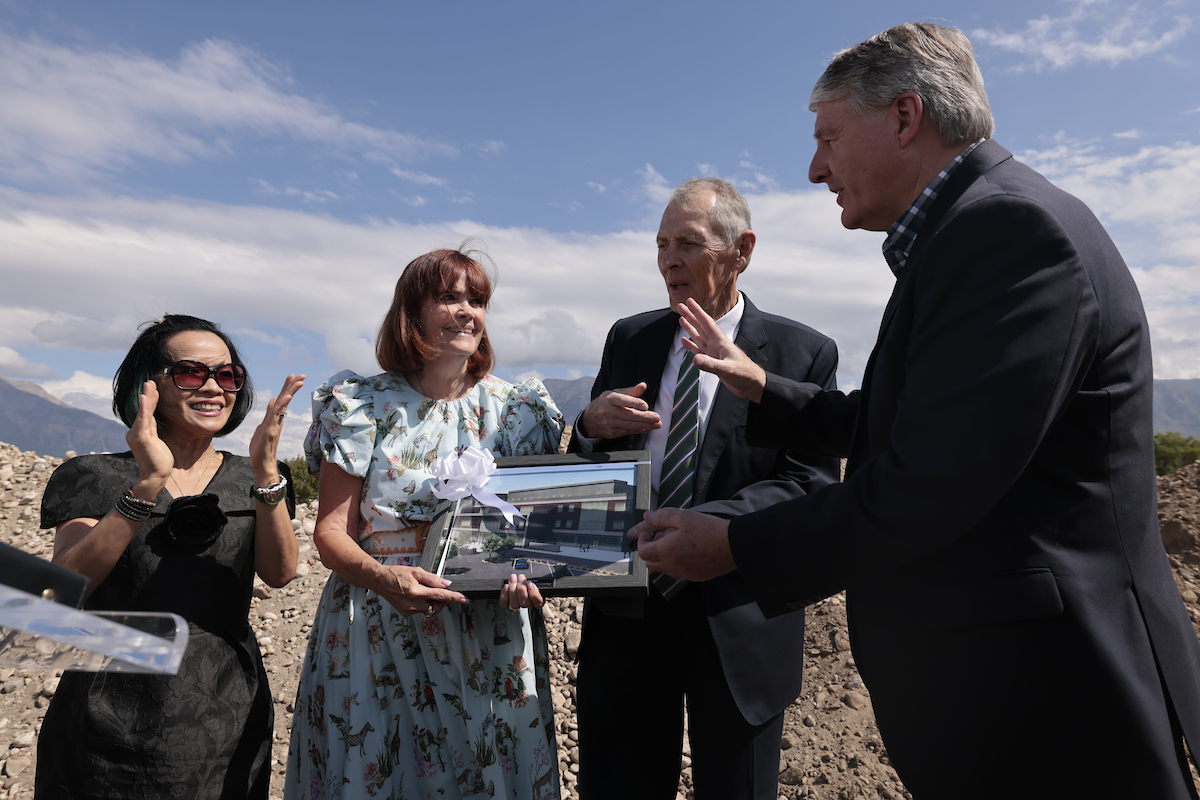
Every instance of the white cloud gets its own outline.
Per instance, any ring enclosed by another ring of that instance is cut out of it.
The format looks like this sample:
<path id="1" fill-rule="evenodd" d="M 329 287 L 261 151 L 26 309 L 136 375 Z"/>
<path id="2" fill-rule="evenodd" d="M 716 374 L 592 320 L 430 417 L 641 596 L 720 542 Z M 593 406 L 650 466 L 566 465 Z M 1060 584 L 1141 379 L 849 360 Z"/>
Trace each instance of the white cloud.
<path id="1" fill-rule="evenodd" d="M 424 197 L 420 195 L 402 198 L 405 203 L 415 208 L 421 207 L 427 205 L 429 201 Z"/>
<path id="2" fill-rule="evenodd" d="M 88 394 L 102 397 L 107 396 L 111 401 L 112 389 L 112 379 L 96 376 L 82 371 L 76 370 L 69 379 L 51 380 L 42 382 L 42 387 L 55 396 L 61 399 L 63 394 L 74 392 Z"/>
<path id="3" fill-rule="evenodd" d="M 353 223 L 298 211 L 163 199 L 148 201 L 105 195 L 69 198 L 0 188 L 0 238 L 7 250 L 0 272 L 8 308 L 0 316 L 0 344 L 17 356 L 28 345 L 124 352 L 142 321 L 178 310 L 218 321 L 239 336 L 281 347 L 280 359 L 312 358 L 303 345 L 284 353 L 278 331 L 299 330 L 305 343 L 315 340 L 329 363 L 364 373 L 375 372 L 373 341 L 399 272 L 412 257 L 438 247 L 456 247 L 466 236 L 479 235 L 498 266 L 498 285 L 488 320 L 502 369 L 565 367 L 591 372 L 598 365 L 605 335 L 616 318 L 663 306 L 665 297 L 655 260 L 653 224 L 601 235 L 561 234 L 533 228 L 493 227 L 470 221 L 421 225 L 388 221 Z M 842 351 L 842 375 L 853 379 L 862 372 L 892 280 L 878 253 L 878 236 L 842 230 L 833 200 L 820 190 L 749 196 L 760 244 L 741 284 L 764 310 L 797 318 L 837 338 Z M 654 211 L 655 221 L 669 191 L 662 176 L 648 166 L 642 177 L 665 192 Z M 28 366 L 24 377 L 54 378 Z"/>
<path id="4" fill-rule="evenodd" d="M 0 33 L 0 170 L 11 177 L 68 179 L 121 168 L 138 158 L 176 163 L 223 156 L 236 149 L 232 136 L 283 137 L 351 152 L 381 162 L 455 154 L 454 148 L 407 134 L 350 121 L 324 105 L 294 92 L 285 71 L 247 48 L 214 38 L 187 47 L 173 63 L 125 50 L 63 45 Z"/>
<path id="5" fill-rule="evenodd" d="M 585 185 L 595 190 L 599 193 L 603 194 L 606 190 L 605 186 L 601 184 L 593 182 L 586 182 Z"/>
<path id="6" fill-rule="evenodd" d="M 303 455 L 303 441 L 312 420 L 310 404 L 305 400 L 304 393 L 318 384 L 310 381 L 302 391 L 300 396 L 294 399 L 289 407 L 289 414 L 285 421 L 277 448 L 277 456 L 281 461 Z M 230 434 L 215 441 L 214 446 L 220 450 L 225 450 L 238 454 L 248 454 L 250 441 L 257 427 L 263 420 L 267 403 L 274 395 L 277 388 L 260 387 L 261 391 L 256 392 L 256 404 L 241 425 Z"/>
<path id="7" fill-rule="evenodd" d="M 16 346 L 31 345 L 55 347 L 68 340 L 73 348 L 80 342 L 84 343 L 84 348 L 92 351 L 120 349 L 133 340 L 130 331 L 142 318 L 115 310 L 102 321 L 88 321 L 85 330 L 71 330 L 84 323 L 71 316 L 53 308 L 8 306 L 0 307 L 0 343 Z M 0 283 L 6 286 L 15 285 L 19 279 L 14 271 L 11 276 L 0 261 Z M 15 258 L 21 251 L 21 243 L 13 242 L 11 252 Z"/>
<path id="8" fill-rule="evenodd" d="M 8 347 L 0 346 L 0 375 L 12 379 L 35 379 L 52 377 L 55 373 L 50 366 L 45 364 L 30 362 L 16 351 Z"/>
<path id="9" fill-rule="evenodd" d="M 483 153 L 490 155 L 498 155 L 506 149 L 506 143 L 502 141 L 492 140 L 486 140 L 480 148 Z"/>
<path id="10" fill-rule="evenodd" d="M 310 345 L 335 366 L 374 372 L 373 340 L 400 268 L 416 255 L 478 234 L 497 263 L 499 280 L 488 322 L 503 369 L 596 368 L 606 332 L 616 318 L 663 305 L 665 299 L 654 256 L 654 222 L 670 191 L 665 178 L 649 165 L 639 173 L 648 193 L 658 192 L 653 217 L 631 229 L 599 235 L 561 234 L 533 228 L 493 227 L 470 221 L 420 225 L 390 221 L 353 223 L 298 211 L 162 199 L 153 202 L 106 195 L 70 198 L 0 188 L 0 240 L 6 244 L 0 271 L 6 295 L 0 325 L 0 375 L 54 379 L 47 365 L 32 363 L 21 352 L 30 346 L 121 352 L 128 347 L 139 322 L 178 310 L 218 320 L 229 330 L 280 349 L 280 359 L 311 359 Z M 1200 146 L 1145 147 L 1128 154 L 1109 154 L 1096 143 L 1065 140 L 1019 157 L 1092 206 L 1110 229 L 1134 271 L 1152 321 L 1158 378 L 1200 376 L 1200 348 L 1191 346 L 1200 328 Z M 820 189 L 747 194 L 759 239 L 753 261 L 739 283 L 763 310 L 799 319 L 834 337 L 840 346 L 842 384 L 859 381 L 893 282 L 877 250 L 883 235 L 843 230 L 834 200 Z M 289 330 L 303 331 L 289 352 L 283 343 Z"/>
<path id="11" fill-rule="evenodd" d="M 1143 138 L 1144 134 L 1143 132 L 1137 129 L 1130 129 L 1130 130 L 1114 133 L 1113 137 L 1117 139 L 1124 139 L 1135 140 Z"/>
<path id="12" fill-rule="evenodd" d="M 1093 142 L 1063 139 L 1051 149 L 1021 153 L 1019 157 L 1062 187 L 1085 200 L 1106 221 L 1136 224 L 1162 237 L 1163 246 L 1168 249 L 1188 241 L 1188 237 L 1180 235 L 1181 227 L 1196 221 L 1200 202 L 1200 146 L 1184 142 L 1172 145 L 1143 147 L 1131 154 L 1112 154 Z"/>
<path id="13" fill-rule="evenodd" d="M 108 419 L 115 419 L 112 410 L 112 379 L 99 377 L 76 369 L 69 379 L 49 380 L 41 382 L 42 388 L 68 405 L 92 412 Z"/>
<path id="14" fill-rule="evenodd" d="M 656 218 L 671 191 L 665 178 L 649 165 L 639 173 L 654 216 L 628 230 L 589 235 L 486 225 L 466 219 L 447 224 L 414 224 L 394 221 L 348 222 L 301 211 L 160 199 L 149 201 L 102 195 L 68 198 L 0 188 L 0 240 L 6 243 L 0 278 L 5 288 L 5 308 L 0 309 L 0 343 L 12 362 L 28 346 L 69 347 L 120 352 L 127 348 L 139 321 L 180 310 L 216 320 L 239 335 L 280 348 L 281 358 L 311 358 L 305 347 L 320 349 L 326 362 L 365 373 L 374 372 L 373 340 L 402 266 L 420 253 L 479 235 L 498 266 L 498 282 L 488 322 L 502 369 L 515 372 L 558 367 L 594 371 L 608 330 L 615 319 L 665 304 L 653 243 Z M 1157 377 L 1200 377 L 1200 349 L 1191 345 L 1200 330 L 1200 146 L 1146 147 L 1124 156 L 1106 152 L 1098 144 L 1064 140 L 1053 147 L 1019 156 L 1095 209 L 1127 257 L 1142 291 L 1153 327 Z M 893 281 L 878 250 L 883 235 L 842 229 L 834 199 L 821 189 L 747 194 L 759 239 L 752 263 L 738 283 L 762 309 L 804 321 L 838 341 L 843 386 L 859 382 Z M 53 378 L 44 365 L 26 364 L 20 377 Z M 284 339 L 296 329 L 295 350 L 284 354 Z M 277 387 L 263 385 L 264 398 Z"/>
<path id="15" fill-rule="evenodd" d="M 661 174 L 650 164 L 646 163 L 644 169 L 636 171 L 642 179 L 642 192 L 651 205 L 662 207 L 669 199 L 673 191 L 673 187 L 669 185 L 665 177 Z"/>
<path id="16" fill-rule="evenodd" d="M 130 313 L 117 313 L 99 320 L 72 316 L 58 313 L 38 322 L 30 328 L 39 344 L 52 347 L 68 347 L 96 352 L 119 350 L 129 346 L 136 335 L 135 327 L 142 320 Z"/>
<path id="17" fill-rule="evenodd" d="M 397 177 L 421 185 L 445 186 L 447 183 L 446 179 L 420 172 L 394 167 L 389 169 Z"/>
<path id="18" fill-rule="evenodd" d="M 1066 14 L 1058 17 L 1044 16 L 1028 21 L 1025 30 L 1013 33 L 997 29 L 976 29 L 969 34 L 976 44 L 987 44 L 1031 58 L 1031 63 L 1016 66 L 1017 71 L 1067 68 L 1081 63 L 1114 65 L 1155 54 L 1182 40 L 1192 25 L 1192 20 L 1182 16 L 1171 16 L 1163 11 L 1156 12 L 1138 4 L 1128 6 L 1104 0 L 1070 0 Z"/>
<path id="19" fill-rule="evenodd" d="M 1063 139 L 1052 148 L 1018 154 L 1021 159 L 1088 204 L 1106 226 L 1133 271 L 1151 323 L 1156 378 L 1200 378 L 1200 349 L 1196 331 L 1200 331 L 1200 146 L 1187 143 L 1142 148 L 1130 154 L 1110 154 L 1095 143 Z"/>
<path id="20" fill-rule="evenodd" d="M 296 342 L 292 337 L 278 334 L 273 335 L 251 327 L 228 327 L 227 332 L 236 340 L 252 340 L 275 348 L 278 362 L 288 364 L 297 365 L 310 364 L 316 361 L 316 357 L 304 344 Z"/>
<path id="21" fill-rule="evenodd" d="M 303 190 L 293 187 L 289 187 L 284 190 L 284 194 L 288 196 L 298 196 L 307 203 L 313 203 L 322 204 L 331 199 L 335 200 L 339 199 L 337 194 L 327 190 L 309 191 L 311 190 Z"/>

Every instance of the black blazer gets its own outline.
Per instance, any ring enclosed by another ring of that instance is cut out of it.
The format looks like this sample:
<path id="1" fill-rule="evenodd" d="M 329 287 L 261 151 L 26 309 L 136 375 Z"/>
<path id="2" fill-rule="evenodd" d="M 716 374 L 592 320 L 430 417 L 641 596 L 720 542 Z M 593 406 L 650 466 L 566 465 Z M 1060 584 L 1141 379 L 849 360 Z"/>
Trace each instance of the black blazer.
<path id="1" fill-rule="evenodd" d="M 763 603 L 801 605 L 846 585 L 852 642 L 889 754 L 916 797 L 1177 797 L 1180 770 L 1170 717 L 1177 717 L 1194 753 L 1200 745 L 1200 648 L 1175 585 L 1157 526 L 1151 418 L 1152 376 L 1149 332 L 1135 283 L 1111 240 L 1089 210 L 989 141 L 980 145 L 951 176 L 928 215 L 887 307 L 861 391 L 845 396 L 773 376 L 749 424 L 751 441 L 801 443 L 849 456 L 845 483 L 732 521 L 729 542 L 742 575 Z"/>
<path id="2" fill-rule="evenodd" d="M 804 610 L 765 619 L 739 572 L 700 584 L 711 628 L 728 685 L 741 713 L 751 725 L 762 724 L 790 704 L 801 691 Z M 833 458 L 814 458 L 793 450 L 751 446 L 745 439 L 746 402 L 722 386 L 717 390 L 698 458 L 694 487 L 694 509 L 724 517 L 733 517 L 811 492 L 838 480 L 839 462 Z M 837 349 L 833 340 L 800 323 L 761 312 L 747 298 L 736 344 L 767 370 L 830 389 L 836 388 Z M 644 381 L 649 385 L 642 397 L 653 406 L 663 369 L 679 325 L 677 314 L 665 308 L 619 320 L 609 332 L 592 395 Z M 610 451 L 644 448 L 645 434 L 600 441 L 597 450 Z M 581 449 L 573 433 L 570 450 Z"/>

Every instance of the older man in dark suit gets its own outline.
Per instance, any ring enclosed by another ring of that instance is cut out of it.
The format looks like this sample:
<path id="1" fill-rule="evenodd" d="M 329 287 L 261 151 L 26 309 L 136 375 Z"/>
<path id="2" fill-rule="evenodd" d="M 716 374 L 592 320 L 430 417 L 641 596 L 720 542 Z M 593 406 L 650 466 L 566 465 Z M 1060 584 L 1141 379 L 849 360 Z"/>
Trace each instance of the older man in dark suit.
<path id="1" fill-rule="evenodd" d="M 649 566 L 673 575 L 706 580 L 736 568 L 764 608 L 796 607 L 846 586 L 853 650 L 893 763 L 915 798 L 1195 798 L 1183 743 L 1200 748 L 1200 647 L 1173 580 L 1157 527 L 1151 417 L 1152 383 L 1149 331 L 1134 281 L 1105 230 L 1082 203 L 1048 183 L 993 141 L 990 109 L 967 37 L 950 28 L 900 25 L 836 56 L 814 89 L 816 150 L 809 177 L 837 194 L 844 226 L 888 232 L 883 252 L 897 278 L 860 391 L 846 396 L 770 374 L 743 356 L 697 308 L 688 309 L 696 361 L 752 402 L 747 432 L 753 442 L 800 444 L 849 457 L 845 483 L 728 522 L 685 511 L 660 510 L 634 532 Z"/>
<path id="2" fill-rule="evenodd" d="M 801 691 L 804 610 L 765 619 L 742 576 L 735 572 L 704 583 L 679 586 L 659 575 L 646 601 L 597 600 L 586 605 L 577 689 L 580 760 L 579 789 L 583 800 L 622 798 L 674 800 L 679 782 L 685 694 L 696 798 L 776 800 L 782 713 Z M 747 403 L 722 387 L 716 377 L 697 371 L 682 343 L 679 316 L 668 308 L 618 320 L 609 334 L 591 402 L 574 426 L 572 450 L 650 449 L 652 456 L 652 501 L 659 507 L 696 508 L 729 518 L 810 492 L 837 480 L 837 460 L 806 457 L 778 446 L 755 447 L 746 442 L 743 424 Z M 690 299 L 704 309 L 753 362 L 793 380 L 834 388 L 837 353 L 832 340 L 801 324 L 759 311 L 736 287 L 756 244 L 747 204 L 734 187 L 718 178 L 689 180 L 676 191 L 664 212 L 657 238 L 658 262 L 672 307 Z"/>

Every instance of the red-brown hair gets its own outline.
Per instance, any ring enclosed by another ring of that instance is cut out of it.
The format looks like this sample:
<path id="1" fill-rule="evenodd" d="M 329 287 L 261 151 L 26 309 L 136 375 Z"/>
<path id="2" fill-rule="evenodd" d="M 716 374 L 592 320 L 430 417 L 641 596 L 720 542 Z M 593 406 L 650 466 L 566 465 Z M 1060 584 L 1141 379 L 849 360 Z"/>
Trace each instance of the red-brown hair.
<path id="1" fill-rule="evenodd" d="M 464 278 L 468 292 L 472 298 L 481 300 L 486 310 L 493 290 L 491 279 L 481 264 L 462 251 L 445 249 L 421 255 L 408 264 L 396 284 L 392 303 L 381 325 L 376 342 L 376 356 L 381 367 L 388 372 L 409 376 L 420 373 L 424 365 L 436 357 L 439 350 L 432 346 L 421 328 L 422 307 L 426 302 L 440 297 L 455 286 L 460 276 Z M 483 378 L 493 366 L 494 360 L 485 324 L 484 332 L 478 347 L 467 361 L 467 372 L 476 382 Z"/>

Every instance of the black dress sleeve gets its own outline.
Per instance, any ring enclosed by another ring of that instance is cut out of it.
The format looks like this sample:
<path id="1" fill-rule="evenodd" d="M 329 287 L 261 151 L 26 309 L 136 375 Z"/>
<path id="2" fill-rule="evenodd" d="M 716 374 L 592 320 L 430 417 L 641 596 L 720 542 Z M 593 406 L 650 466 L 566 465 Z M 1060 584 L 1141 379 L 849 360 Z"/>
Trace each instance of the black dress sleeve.
<path id="1" fill-rule="evenodd" d="M 60 465 L 51 476 L 44 493 L 41 508 L 40 528 L 49 529 L 69 520 L 82 517 L 102 517 L 112 509 L 119 495 L 123 494 L 137 480 L 138 470 L 131 453 L 120 454 L 86 455 L 73 458 Z"/>

